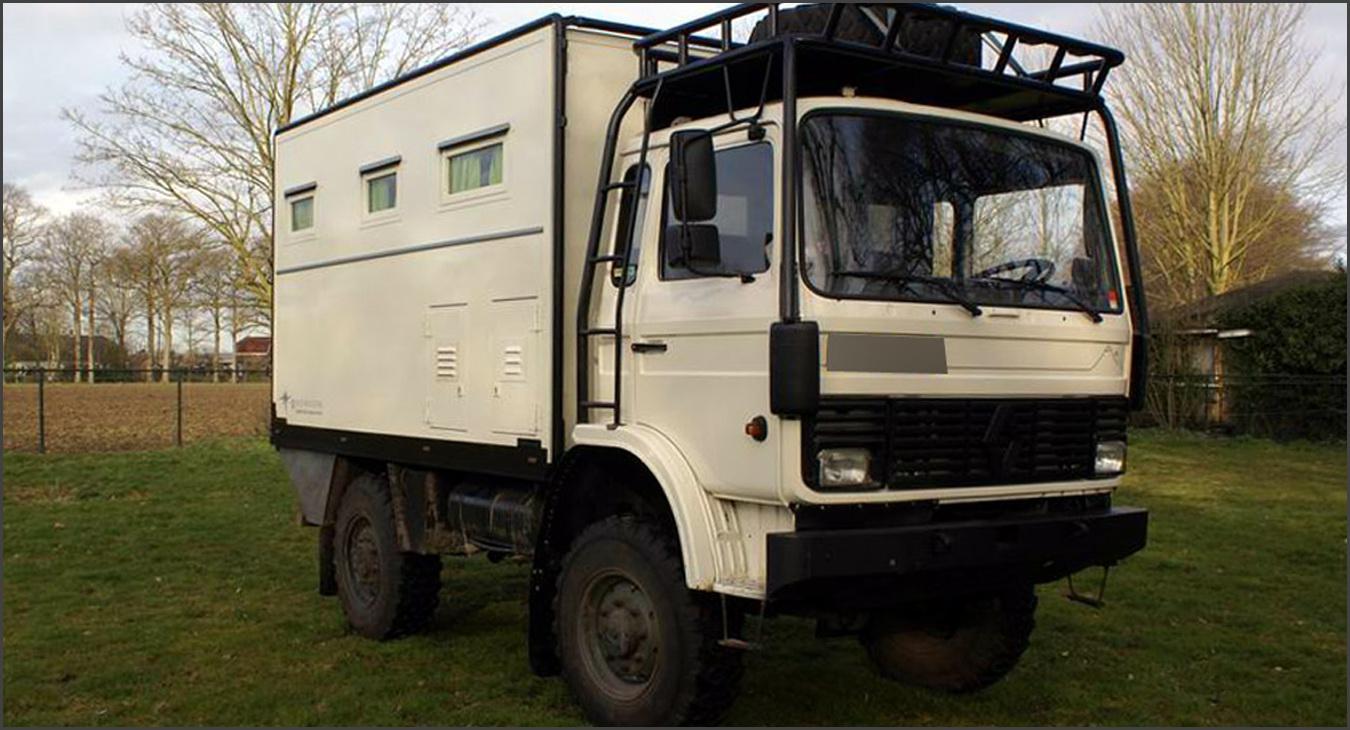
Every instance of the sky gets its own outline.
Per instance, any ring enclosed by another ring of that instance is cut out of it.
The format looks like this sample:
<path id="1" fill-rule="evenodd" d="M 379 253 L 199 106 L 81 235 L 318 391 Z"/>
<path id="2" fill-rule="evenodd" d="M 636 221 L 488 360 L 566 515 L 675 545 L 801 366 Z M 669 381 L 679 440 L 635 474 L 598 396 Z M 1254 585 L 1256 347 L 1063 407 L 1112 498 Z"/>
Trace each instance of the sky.
<path id="1" fill-rule="evenodd" d="M 138 53 L 139 45 L 126 31 L 124 20 L 136 6 L 116 3 L 84 4 L 4 4 L 3 13 L 3 178 L 26 187 L 40 203 L 59 213 L 72 211 L 94 197 L 72 178 L 75 138 L 69 126 L 60 119 L 61 108 L 96 109 L 99 92 L 121 83 L 128 75 L 118 59 L 120 52 Z M 489 23 L 488 34 L 498 33 L 552 12 L 583 15 L 649 26 L 668 27 L 728 5 L 721 3 L 486 3 L 477 5 Z M 1011 3 L 955 3 L 960 8 L 1094 41 L 1092 28 L 1098 16 L 1097 4 Z M 1345 89 L 1347 61 L 1347 21 L 1346 4 L 1312 6 L 1301 36 L 1307 47 L 1321 51 L 1317 73 L 1332 76 L 1334 89 Z M 1347 217 L 1343 201 L 1332 222 L 1343 226 Z M 1340 117 L 1345 120 L 1346 100 L 1343 93 L 1340 103 Z M 1346 157 L 1345 137 L 1339 144 L 1339 155 Z"/>

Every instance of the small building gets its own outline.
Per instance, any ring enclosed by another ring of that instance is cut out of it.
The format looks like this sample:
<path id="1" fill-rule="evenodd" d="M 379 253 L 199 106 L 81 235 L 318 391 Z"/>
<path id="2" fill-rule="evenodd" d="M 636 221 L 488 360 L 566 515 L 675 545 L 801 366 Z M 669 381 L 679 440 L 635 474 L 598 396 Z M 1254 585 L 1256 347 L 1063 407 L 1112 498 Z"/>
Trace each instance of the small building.
<path id="1" fill-rule="evenodd" d="M 245 373 L 270 372 L 271 366 L 272 340 L 271 336 L 246 336 L 235 343 L 232 363 L 237 372 Z"/>
<path id="2" fill-rule="evenodd" d="M 1154 365 L 1164 370 L 1155 374 L 1158 384 L 1170 387 L 1169 401 L 1186 413 L 1179 414 L 1181 419 L 1212 427 L 1230 424 L 1234 399 L 1230 394 L 1236 383 L 1227 363 L 1234 345 L 1255 335 L 1270 323 L 1235 319 L 1231 314 L 1299 287 L 1323 285 L 1345 276 L 1342 272 L 1319 270 L 1298 270 L 1158 313 L 1155 317 L 1155 332 L 1164 336 L 1170 335 L 1170 342 L 1154 344 L 1178 349 L 1163 362 Z"/>

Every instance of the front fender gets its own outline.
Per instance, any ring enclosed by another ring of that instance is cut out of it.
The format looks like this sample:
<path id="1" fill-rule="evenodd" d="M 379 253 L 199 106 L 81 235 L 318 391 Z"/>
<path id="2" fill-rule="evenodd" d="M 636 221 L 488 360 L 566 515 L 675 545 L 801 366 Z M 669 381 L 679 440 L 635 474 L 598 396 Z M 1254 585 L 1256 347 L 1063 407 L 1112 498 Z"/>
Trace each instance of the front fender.
<path id="1" fill-rule="evenodd" d="M 710 498 L 699 485 L 692 469 L 676 446 L 660 432 L 639 424 L 627 424 L 614 430 L 600 424 L 581 424 L 574 427 L 573 436 L 575 445 L 622 449 L 632 455 L 648 468 L 660 486 L 674 517 L 683 561 L 687 586 L 692 589 L 712 591 L 717 578 L 716 541 Z"/>

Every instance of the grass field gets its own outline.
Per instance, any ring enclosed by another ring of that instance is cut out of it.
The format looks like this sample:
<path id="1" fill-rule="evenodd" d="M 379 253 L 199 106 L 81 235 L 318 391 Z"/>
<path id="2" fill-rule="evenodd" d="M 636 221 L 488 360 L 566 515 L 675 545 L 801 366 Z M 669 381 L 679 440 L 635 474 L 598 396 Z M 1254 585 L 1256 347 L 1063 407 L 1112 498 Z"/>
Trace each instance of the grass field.
<path id="1" fill-rule="evenodd" d="M 336 601 L 315 594 L 314 531 L 295 525 L 290 491 L 275 455 L 260 441 L 249 439 L 154 452 L 99 455 L 4 455 L 4 722 L 8 725 L 237 725 L 574 724 L 582 722 L 559 680 L 534 678 L 527 670 L 524 643 L 526 566 L 477 560 L 449 562 L 441 606 L 430 633 L 391 643 L 371 643 L 346 632 Z M 811 623 L 790 619 L 769 623 L 765 650 L 750 655 L 744 692 L 729 721 L 740 724 L 1031 725 L 1344 725 L 1346 718 L 1346 448 L 1141 433 L 1133 436 L 1129 482 L 1117 502 L 1152 509 L 1150 546 L 1113 573 L 1105 609 L 1097 612 L 1062 599 L 1060 586 L 1042 586 L 1038 629 L 1024 661 L 1004 682 L 979 695 L 952 697 L 893 685 L 871 675 L 856 641 L 813 639 Z"/>
<path id="2" fill-rule="evenodd" d="M 104 383 L 92 384 L 50 383 L 45 386 L 46 446 L 49 452 L 82 453 L 161 448 L 175 444 L 177 396 L 175 383 Z M 265 383 L 183 383 L 183 439 L 189 443 L 215 438 L 266 435 L 270 410 L 270 386 Z M 3 451 L 37 451 L 38 441 L 38 387 L 34 384 L 4 384 L 3 389 Z"/>

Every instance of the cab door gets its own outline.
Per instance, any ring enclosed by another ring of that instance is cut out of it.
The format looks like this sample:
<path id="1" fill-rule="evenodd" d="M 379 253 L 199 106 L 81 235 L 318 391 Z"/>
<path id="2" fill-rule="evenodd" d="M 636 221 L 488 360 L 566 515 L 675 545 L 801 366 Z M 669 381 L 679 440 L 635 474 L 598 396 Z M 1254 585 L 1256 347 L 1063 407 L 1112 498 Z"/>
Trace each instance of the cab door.
<path id="1" fill-rule="evenodd" d="M 635 390 L 632 406 L 624 420 L 644 424 L 664 434 L 681 450 L 702 484 L 714 494 L 769 499 L 777 496 L 778 435 L 769 411 L 768 330 L 777 315 L 777 274 L 774 259 L 777 165 L 773 144 L 765 140 L 751 141 L 743 129 L 719 137 L 716 150 L 718 202 L 716 216 L 708 223 L 717 229 L 721 262 L 715 267 L 686 265 L 679 247 L 679 229 L 671 211 L 664 158 L 653 169 L 653 196 L 646 212 L 635 290 L 630 292 L 636 302 L 628 353 Z M 745 425 L 761 415 L 771 424 L 763 441 L 747 436 Z"/>

